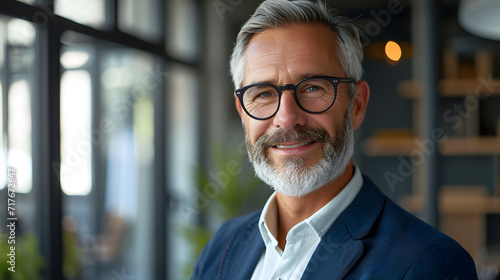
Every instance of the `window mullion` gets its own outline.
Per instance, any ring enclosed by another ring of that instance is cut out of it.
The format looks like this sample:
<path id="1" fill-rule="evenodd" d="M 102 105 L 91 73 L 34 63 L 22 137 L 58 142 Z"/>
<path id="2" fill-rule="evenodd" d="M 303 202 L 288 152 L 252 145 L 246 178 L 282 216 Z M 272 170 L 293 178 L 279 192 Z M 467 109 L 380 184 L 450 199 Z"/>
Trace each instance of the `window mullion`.
<path id="1" fill-rule="evenodd" d="M 37 177 L 33 180 L 38 183 L 39 195 L 40 235 L 41 252 L 47 262 L 45 279 L 57 280 L 63 279 L 62 272 L 62 193 L 60 183 L 60 112 L 60 65 L 59 61 L 60 49 L 60 31 L 57 26 L 49 24 L 48 26 L 39 30 L 39 56 L 40 67 L 39 78 L 40 90 L 36 97 L 39 101 L 37 111 L 37 124 L 33 126 L 37 128 L 36 136 L 40 137 L 37 146 L 38 157 Z"/>
<path id="2" fill-rule="evenodd" d="M 119 31 L 118 26 L 118 17 L 119 1 L 117 0 L 107 0 L 106 3 L 106 12 L 107 16 L 106 23 L 110 31 L 115 32 Z"/>

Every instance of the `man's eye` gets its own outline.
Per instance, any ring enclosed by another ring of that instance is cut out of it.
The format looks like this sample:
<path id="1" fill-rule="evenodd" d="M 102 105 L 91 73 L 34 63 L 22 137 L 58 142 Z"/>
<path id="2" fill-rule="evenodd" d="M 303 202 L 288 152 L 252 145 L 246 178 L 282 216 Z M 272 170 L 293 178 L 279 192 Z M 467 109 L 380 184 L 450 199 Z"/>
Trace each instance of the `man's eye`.
<path id="1" fill-rule="evenodd" d="M 273 93 L 271 92 L 261 92 L 263 93 L 259 93 L 256 97 L 257 98 L 265 98 L 272 97 L 273 95 Z"/>
<path id="2" fill-rule="evenodd" d="M 315 85 L 311 86 L 310 86 L 306 88 L 306 91 L 317 91 L 322 89 L 318 86 L 313 86 Z"/>

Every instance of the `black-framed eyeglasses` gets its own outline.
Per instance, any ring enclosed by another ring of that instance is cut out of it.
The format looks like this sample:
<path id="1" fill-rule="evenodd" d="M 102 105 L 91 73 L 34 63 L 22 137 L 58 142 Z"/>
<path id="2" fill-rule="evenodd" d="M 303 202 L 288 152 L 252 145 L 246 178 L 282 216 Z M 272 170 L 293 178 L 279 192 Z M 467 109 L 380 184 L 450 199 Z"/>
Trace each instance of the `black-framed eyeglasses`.
<path id="1" fill-rule="evenodd" d="M 312 114 L 318 114 L 326 111 L 334 104 L 337 94 L 337 88 L 339 83 L 351 83 L 355 81 L 350 78 L 341 78 L 325 76 L 313 76 L 305 79 L 294 85 L 288 84 L 277 86 L 267 83 L 259 83 L 251 84 L 236 90 L 235 92 L 244 111 L 251 117 L 258 120 L 265 120 L 274 116 L 279 109 L 281 99 L 282 91 L 292 89 L 294 98 L 298 106 L 303 110 Z"/>

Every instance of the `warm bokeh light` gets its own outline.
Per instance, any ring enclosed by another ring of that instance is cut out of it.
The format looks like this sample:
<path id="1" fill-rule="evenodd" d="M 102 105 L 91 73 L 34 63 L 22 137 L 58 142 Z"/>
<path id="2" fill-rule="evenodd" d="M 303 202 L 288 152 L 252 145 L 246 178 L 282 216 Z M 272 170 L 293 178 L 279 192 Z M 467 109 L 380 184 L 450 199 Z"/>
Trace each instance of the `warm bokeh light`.
<path id="1" fill-rule="evenodd" d="M 392 41 L 388 41 L 385 47 L 385 52 L 387 57 L 391 60 L 396 62 L 399 61 L 402 55 L 402 52 L 401 48 L 396 42 Z"/>

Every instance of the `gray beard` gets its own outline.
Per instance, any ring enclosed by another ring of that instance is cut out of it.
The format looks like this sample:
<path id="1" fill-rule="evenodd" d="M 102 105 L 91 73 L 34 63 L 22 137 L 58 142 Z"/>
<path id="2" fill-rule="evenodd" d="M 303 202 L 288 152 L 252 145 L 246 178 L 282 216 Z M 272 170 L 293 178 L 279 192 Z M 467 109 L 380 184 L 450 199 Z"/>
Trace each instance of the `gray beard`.
<path id="1" fill-rule="evenodd" d="M 257 177 L 273 188 L 277 192 L 289 196 L 300 197 L 308 194 L 320 188 L 330 182 L 336 179 L 343 174 L 353 155 L 354 151 L 354 139 L 350 116 L 350 110 L 347 110 L 344 119 L 345 120 L 342 129 L 338 130 L 334 138 L 330 136 L 326 130 L 322 129 L 309 129 L 305 128 L 297 130 L 283 131 L 276 131 L 269 135 L 262 135 L 253 146 L 249 141 L 248 134 L 246 134 L 246 143 L 251 162 Z M 323 156 L 317 164 L 308 168 L 304 166 L 304 159 L 301 157 L 291 157 L 286 159 L 281 162 L 282 166 L 281 171 L 272 163 L 267 153 L 268 147 L 273 143 L 286 142 L 289 141 L 314 141 L 322 144 Z"/>

